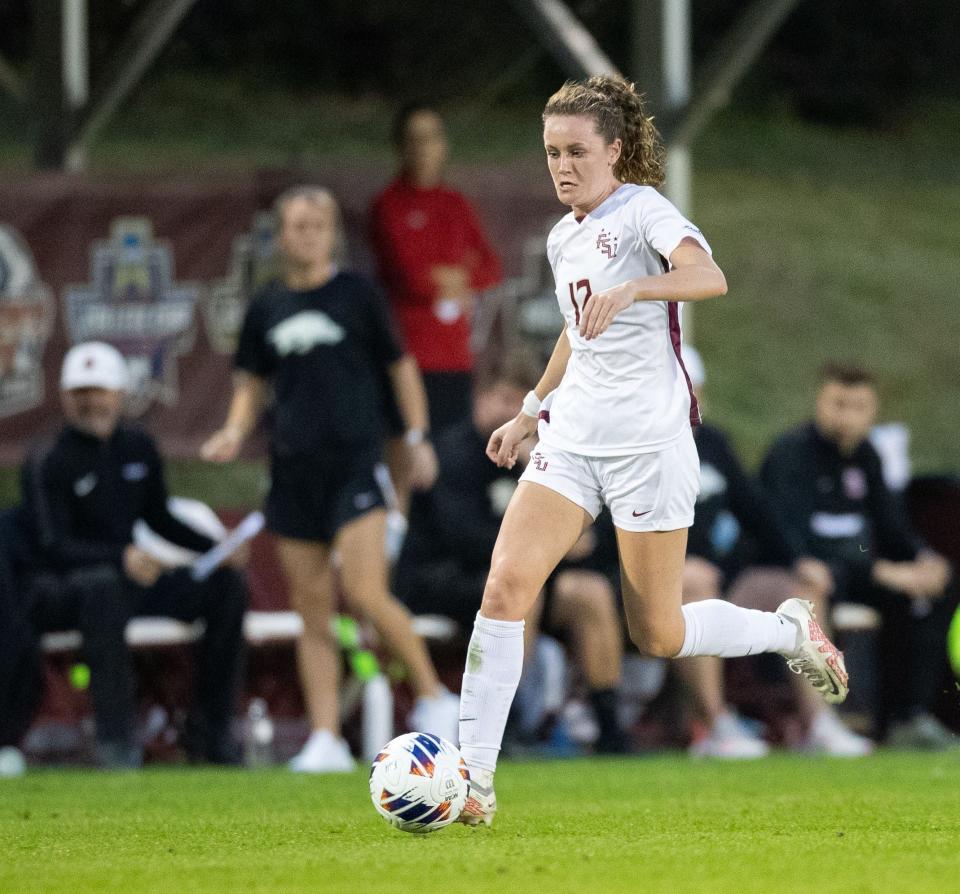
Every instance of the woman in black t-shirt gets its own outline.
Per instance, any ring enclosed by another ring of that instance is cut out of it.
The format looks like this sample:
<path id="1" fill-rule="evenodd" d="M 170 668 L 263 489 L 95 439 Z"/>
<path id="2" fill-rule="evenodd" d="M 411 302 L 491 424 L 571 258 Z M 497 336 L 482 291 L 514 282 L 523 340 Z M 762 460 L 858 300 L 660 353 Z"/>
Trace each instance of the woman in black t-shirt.
<path id="1" fill-rule="evenodd" d="M 429 487 L 436 475 L 436 457 L 425 435 L 428 416 L 423 386 L 414 360 L 401 349 L 382 296 L 357 274 L 338 271 L 336 261 L 340 242 L 339 209 L 330 192 L 314 187 L 296 187 L 277 199 L 278 243 L 285 262 L 284 281 L 270 283 L 252 299 L 244 321 L 235 359 L 234 393 L 225 425 L 203 445 L 202 455 L 211 461 L 231 462 L 269 404 L 271 483 L 266 508 L 268 526 L 277 535 L 281 562 L 290 587 L 292 605 L 303 617 L 305 630 L 298 644 L 298 662 L 313 732 L 290 768 L 307 772 L 336 772 L 352 770 L 353 760 L 340 734 L 338 701 L 339 657 L 329 629 L 335 603 L 331 558 L 335 552 L 340 582 L 350 607 L 370 620 L 391 650 L 408 665 L 419 698 L 410 723 L 418 729 L 456 740 L 458 700 L 440 685 L 423 642 L 413 630 L 409 613 L 388 591 L 384 546 L 386 511 L 380 485 L 385 383 L 390 385 L 404 423 L 414 486 Z"/>

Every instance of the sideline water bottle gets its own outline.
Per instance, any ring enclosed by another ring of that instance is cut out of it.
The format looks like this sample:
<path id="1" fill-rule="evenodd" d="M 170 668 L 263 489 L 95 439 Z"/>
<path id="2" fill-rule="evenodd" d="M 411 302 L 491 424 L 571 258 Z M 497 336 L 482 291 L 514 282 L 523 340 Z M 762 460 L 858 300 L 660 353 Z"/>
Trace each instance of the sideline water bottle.
<path id="1" fill-rule="evenodd" d="M 267 704 L 264 699 L 257 697 L 250 700 L 247 712 L 244 740 L 244 762 L 247 767 L 253 769 L 271 766 L 273 761 L 274 724 L 269 714 Z"/>
<path id="2" fill-rule="evenodd" d="M 372 762 L 382 746 L 394 738 L 394 700 L 389 681 L 383 673 L 378 673 L 364 682 L 362 704 L 362 746 L 365 760 Z"/>

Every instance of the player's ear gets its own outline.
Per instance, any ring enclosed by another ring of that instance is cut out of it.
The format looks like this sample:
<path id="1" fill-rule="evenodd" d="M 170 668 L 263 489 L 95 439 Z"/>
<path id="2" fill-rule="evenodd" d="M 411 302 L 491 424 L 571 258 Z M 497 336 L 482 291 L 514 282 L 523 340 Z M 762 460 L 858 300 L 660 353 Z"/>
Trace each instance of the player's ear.
<path id="1" fill-rule="evenodd" d="M 608 155 L 608 164 L 612 167 L 617 163 L 621 156 L 623 143 L 621 138 L 618 137 L 611 142 L 607 147 Z"/>

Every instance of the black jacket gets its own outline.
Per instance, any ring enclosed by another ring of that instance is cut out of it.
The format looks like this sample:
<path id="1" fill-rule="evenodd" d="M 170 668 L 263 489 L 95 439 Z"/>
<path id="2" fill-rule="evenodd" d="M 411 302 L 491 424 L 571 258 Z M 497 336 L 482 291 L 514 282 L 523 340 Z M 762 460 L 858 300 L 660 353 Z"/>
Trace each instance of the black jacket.
<path id="1" fill-rule="evenodd" d="M 840 585 L 852 575 L 862 582 L 867 582 L 876 559 L 913 560 L 924 545 L 912 529 L 900 500 L 885 485 L 879 456 L 869 441 L 865 441 L 849 456 L 843 456 L 835 443 L 822 436 L 812 422 L 784 434 L 771 447 L 761 469 L 761 478 L 771 497 L 774 509 L 795 550 L 828 561 Z"/>
<path id="2" fill-rule="evenodd" d="M 485 455 L 486 439 L 474 429 L 471 419 L 445 430 L 434 442 L 439 464 L 438 480 L 430 492 L 416 495 L 411 507 L 409 531 L 398 564 L 398 575 L 404 568 L 427 562 L 454 560 L 463 571 L 487 571 L 506 503 L 520 476 L 520 469 L 508 470 L 496 467 Z"/>
<path id="3" fill-rule="evenodd" d="M 39 565 L 61 572 L 99 563 L 112 563 L 121 567 L 124 548 L 132 542 L 133 522 L 141 518 L 157 533 L 171 542 L 202 553 L 214 542 L 176 519 L 168 510 L 162 461 L 152 439 L 142 430 L 120 426 L 106 442 L 66 426 L 52 443 L 35 446 L 22 467 L 22 516 L 35 547 Z"/>
<path id="4" fill-rule="evenodd" d="M 787 535 L 761 487 L 744 469 L 734 452 L 725 434 L 719 429 L 709 425 L 700 425 L 693 430 L 701 466 L 701 491 L 696 503 L 694 523 L 688 534 L 688 554 L 700 556 L 720 566 L 730 577 L 745 565 L 756 562 L 790 566 L 804 553 Z"/>

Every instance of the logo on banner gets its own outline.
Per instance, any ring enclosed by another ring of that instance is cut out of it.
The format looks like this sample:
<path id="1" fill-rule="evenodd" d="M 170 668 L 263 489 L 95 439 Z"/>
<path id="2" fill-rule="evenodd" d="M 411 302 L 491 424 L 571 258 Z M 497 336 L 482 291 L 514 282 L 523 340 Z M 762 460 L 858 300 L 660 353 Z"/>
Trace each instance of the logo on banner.
<path id="1" fill-rule="evenodd" d="M 91 284 L 68 286 L 64 294 L 64 308 L 69 336 L 73 343 L 98 340 L 114 344 L 126 356 L 132 384 L 128 410 L 139 416 L 155 401 L 173 405 L 178 398 L 178 377 L 177 358 L 191 348 L 194 336 L 194 313 L 200 293 L 199 285 L 191 283 L 174 283 L 173 251 L 166 241 L 154 239 L 151 222 L 144 218 L 118 218 L 112 222 L 109 239 L 95 242 L 91 251 Z"/>
<path id="2" fill-rule="evenodd" d="M 17 231 L 0 223 L 0 419 L 40 406 L 44 397 L 43 352 L 51 333 L 55 310 L 51 289 L 41 281 L 32 255 L 27 245 Z"/>
<path id="3" fill-rule="evenodd" d="M 234 240 L 230 267 L 227 277 L 214 283 L 204 306 L 205 325 L 210 343 L 218 353 L 232 354 L 236 347 L 245 312 L 251 297 L 259 288 L 279 274 L 273 215 L 268 212 L 258 212 L 253 219 L 250 232 L 240 235 Z"/>

